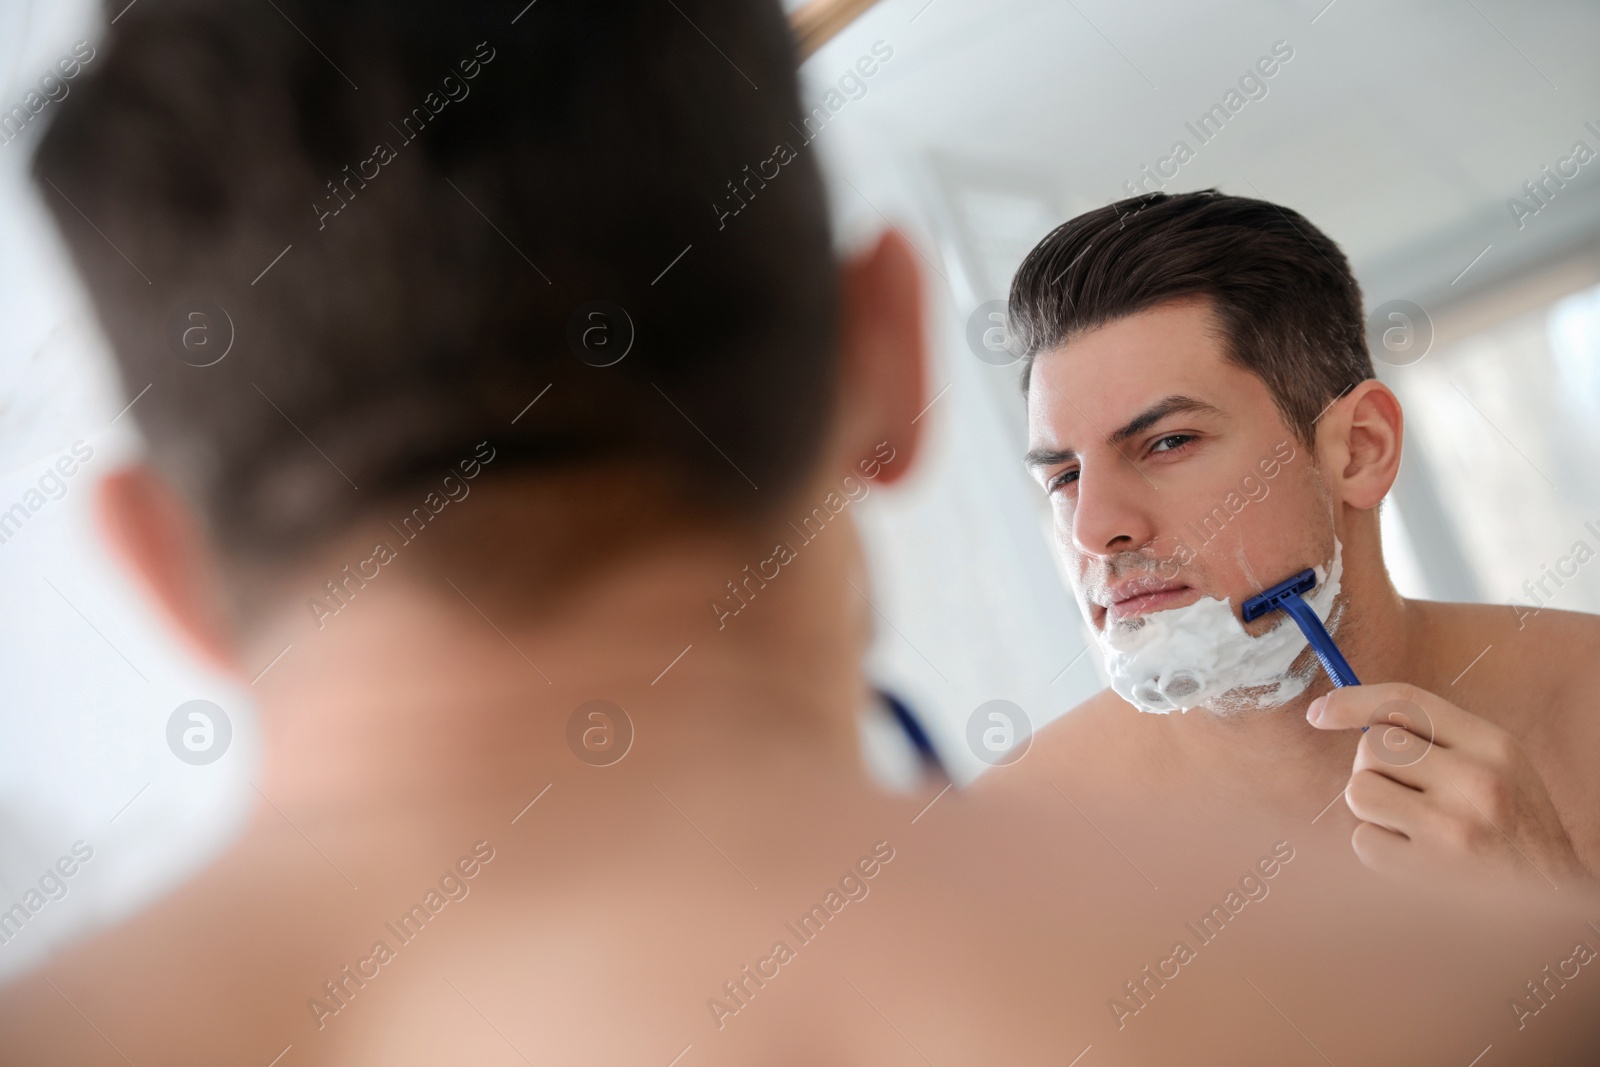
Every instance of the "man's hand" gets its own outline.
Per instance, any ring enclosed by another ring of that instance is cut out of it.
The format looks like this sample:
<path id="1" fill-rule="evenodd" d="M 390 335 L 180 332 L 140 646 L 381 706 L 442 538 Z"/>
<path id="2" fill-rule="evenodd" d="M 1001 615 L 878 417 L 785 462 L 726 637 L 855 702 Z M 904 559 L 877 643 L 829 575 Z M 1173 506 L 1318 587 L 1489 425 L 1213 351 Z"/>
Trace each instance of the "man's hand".
<path id="1" fill-rule="evenodd" d="M 1429 692 L 1407 684 L 1387 683 L 1338 688 L 1310 704 L 1306 718 L 1316 729 L 1339 730 L 1371 726 L 1362 737 L 1344 798 L 1361 823 L 1352 834 L 1352 845 L 1360 861 L 1375 871 L 1405 876 L 1442 873 L 1530 878 L 1561 888 L 1594 885 L 1594 877 L 1580 861 L 1543 782 L 1511 734 Z"/>

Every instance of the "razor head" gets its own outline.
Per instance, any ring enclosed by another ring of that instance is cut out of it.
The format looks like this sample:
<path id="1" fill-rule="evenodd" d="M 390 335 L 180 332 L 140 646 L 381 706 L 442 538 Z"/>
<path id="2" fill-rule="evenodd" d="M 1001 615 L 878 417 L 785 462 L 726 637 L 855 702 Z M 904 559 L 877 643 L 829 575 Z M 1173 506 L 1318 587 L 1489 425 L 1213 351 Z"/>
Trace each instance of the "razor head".
<path id="1" fill-rule="evenodd" d="M 1292 596 L 1298 596 L 1310 591 L 1315 585 L 1316 578 L 1314 569 L 1307 569 L 1261 593 L 1246 599 L 1241 606 L 1242 621 L 1248 622 L 1279 608 L 1284 600 Z"/>

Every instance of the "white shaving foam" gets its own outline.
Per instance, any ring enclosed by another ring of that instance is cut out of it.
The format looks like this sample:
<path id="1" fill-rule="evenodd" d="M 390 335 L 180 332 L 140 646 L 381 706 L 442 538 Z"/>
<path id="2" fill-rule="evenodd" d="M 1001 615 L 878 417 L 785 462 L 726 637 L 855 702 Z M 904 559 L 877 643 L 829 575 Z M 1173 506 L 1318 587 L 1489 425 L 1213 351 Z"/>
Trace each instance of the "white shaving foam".
<path id="1" fill-rule="evenodd" d="M 1206 597 L 1188 606 L 1153 613 L 1122 622 L 1108 622 L 1099 640 L 1114 691 L 1143 711 L 1162 714 L 1204 706 L 1230 712 L 1281 706 L 1305 691 L 1308 679 L 1290 668 L 1309 644 L 1296 623 L 1279 611 L 1277 625 L 1259 637 L 1249 635 L 1227 601 Z M 1332 634 L 1338 621 L 1333 616 L 1342 570 L 1340 545 L 1336 538 L 1333 558 L 1327 566 L 1314 568 L 1318 584 L 1305 599 Z"/>

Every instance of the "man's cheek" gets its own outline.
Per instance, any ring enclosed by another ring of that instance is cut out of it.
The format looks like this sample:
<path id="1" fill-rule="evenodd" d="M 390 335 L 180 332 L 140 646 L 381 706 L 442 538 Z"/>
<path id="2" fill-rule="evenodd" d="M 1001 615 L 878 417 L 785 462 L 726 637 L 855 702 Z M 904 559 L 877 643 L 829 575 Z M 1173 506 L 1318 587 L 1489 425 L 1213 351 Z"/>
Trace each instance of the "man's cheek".
<path id="1" fill-rule="evenodd" d="M 1161 561 L 1158 567 L 1158 577 L 1165 582 L 1170 582 L 1178 578 L 1182 568 L 1190 565 L 1195 560 L 1195 552 L 1188 543 L 1180 540 L 1176 545 L 1172 554 Z"/>
<path id="2" fill-rule="evenodd" d="M 1051 533 L 1062 558 L 1069 561 L 1074 554 L 1072 547 L 1072 532 L 1070 516 L 1063 508 L 1056 495 L 1052 494 L 1049 498 L 1051 521 Z"/>
<path id="3" fill-rule="evenodd" d="M 1179 539 L 1175 544 L 1171 553 L 1162 560 L 1158 567 L 1158 576 L 1164 580 L 1169 581 L 1178 577 L 1182 568 L 1188 567 L 1195 561 L 1197 554 L 1194 548 L 1186 541 Z"/>
<path id="4" fill-rule="evenodd" d="M 1063 569 L 1068 578 L 1068 584 L 1081 605 L 1087 610 L 1092 576 L 1084 565 L 1081 557 L 1071 546 L 1070 537 L 1059 546 Z"/>

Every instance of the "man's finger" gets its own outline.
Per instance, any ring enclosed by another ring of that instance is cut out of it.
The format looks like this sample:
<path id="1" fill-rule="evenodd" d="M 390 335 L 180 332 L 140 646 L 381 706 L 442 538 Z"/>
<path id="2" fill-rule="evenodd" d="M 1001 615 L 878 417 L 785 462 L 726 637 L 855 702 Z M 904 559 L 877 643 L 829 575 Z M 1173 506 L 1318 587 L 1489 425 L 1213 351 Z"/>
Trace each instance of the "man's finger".
<path id="1" fill-rule="evenodd" d="M 1459 771 L 1464 754 L 1460 748 L 1450 749 L 1433 741 L 1434 730 L 1432 720 L 1415 705 L 1404 707 L 1381 705 L 1376 720 L 1365 733 L 1360 734 L 1352 774 L 1370 770 L 1417 790 L 1429 791 L 1439 788 L 1451 777 L 1452 769 Z"/>
<path id="2" fill-rule="evenodd" d="M 1357 818 L 1409 837 L 1414 837 L 1426 814 L 1426 803 L 1421 792 L 1373 770 L 1362 770 L 1353 775 L 1344 793 L 1347 805 Z"/>
<path id="3" fill-rule="evenodd" d="M 1463 736 L 1472 733 L 1481 720 L 1439 697 L 1415 686 L 1403 683 L 1380 683 L 1338 688 L 1312 702 L 1307 711 L 1307 719 L 1315 728 L 1333 730 L 1366 727 L 1404 730 L 1431 744 L 1449 748 Z"/>
<path id="4" fill-rule="evenodd" d="M 1409 866 L 1414 854 L 1414 847 L 1409 839 L 1401 834 L 1372 823 L 1361 822 L 1352 833 L 1351 845 L 1361 863 L 1370 869 L 1382 873 L 1393 874 L 1404 870 Z"/>

